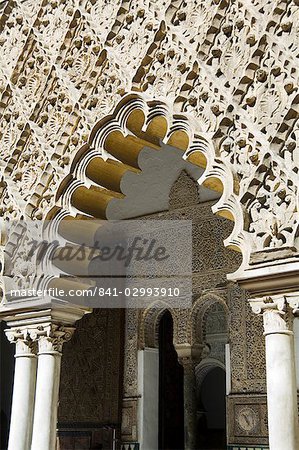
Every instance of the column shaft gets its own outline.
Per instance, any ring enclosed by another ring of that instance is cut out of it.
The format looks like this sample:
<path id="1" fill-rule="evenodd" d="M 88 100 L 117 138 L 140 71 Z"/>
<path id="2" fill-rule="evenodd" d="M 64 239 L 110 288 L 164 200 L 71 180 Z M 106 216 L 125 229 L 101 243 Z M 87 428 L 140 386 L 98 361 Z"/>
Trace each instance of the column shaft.
<path id="1" fill-rule="evenodd" d="M 36 397 L 34 415 L 32 442 L 31 450 L 55 450 L 56 446 L 57 407 L 58 407 L 59 382 L 60 378 L 61 353 L 57 351 L 41 351 L 38 356 L 38 363 L 36 389 Z M 48 338 L 39 338 L 42 340 Z"/>
<path id="2" fill-rule="evenodd" d="M 11 417 L 9 439 L 8 450 L 30 450 L 34 403 L 35 388 L 36 368 L 36 356 L 32 353 L 30 345 L 27 342 L 19 340 L 16 344 L 16 358 L 14 378 L 13 395 Z"/>
<path id="3" fill-rule="evenodd" d="M 270 450 L 298 450 L 299 446 L 298 433 L 297 389 L 296 388 L 295 363 L 293 332 L 289 332 L 291 331 L 282 333 L 277 332 L 266 334 L 266 361 L 267 383 L 268 418 L 269 430 L 269 438 Z"/>
<path id="4" fill-rule="evenodd" d="M 11 327 L 5 331 L 9 342 L 16 342 L 16 360 L 10 434 L 8 450 L 55 450 L 56 444 L 57 411 L 60 376 L 61 356 L 63 344 L 71 339 L 75 329 L 72 325 L 86 313 L 82 308 L 73 307 L 41 310 L 30 310 L 4 318 Z M 38 346 L 38 359 L 36 355 Z"/>

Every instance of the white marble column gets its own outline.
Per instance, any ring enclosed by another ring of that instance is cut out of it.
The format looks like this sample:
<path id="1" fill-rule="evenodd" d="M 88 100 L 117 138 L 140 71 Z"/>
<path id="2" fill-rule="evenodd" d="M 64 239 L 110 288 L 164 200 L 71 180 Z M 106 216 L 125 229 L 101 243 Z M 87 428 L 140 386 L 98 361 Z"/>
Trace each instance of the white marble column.
<path id="1" fill-rule="evenodd" d="M 291 326 L 292 318 L 287 319 L 287 307 L 284 297 L 269 298 L 254 300 L 250 302 L 254 312 L 263 314 L 266 355 L 267 400 L 268 410 L 269 442 L 270 450 L 299 450 L 298 420 L 297 397 L 294 345 L 294 338 Z"/>
<path id="2" fill-rule="evenodd" d="M 61 355 L 63 342 L 69 340 L 74 330 L 73 328 L 56 327 L 50 326 L 45 335 L 41 335 L 36 338 L 38 343 L 38 365 L 37 372 L 36 391 L 34 415 L 31 450 L 55 450 L 56 446 L 57 411 L 58 401 L 60 375 Z"/>
<path id="3" fill-rule="evenodd" d="M 34 350 L 34 344 L 27 340 L 26 331 L 23 333 L 19 331 L 6 330 L 6 335 L 10 342 L 15 342 L 16 347 L 15 358 L 16 358 L 15 365 L 12 406 L 8 450 L 30 450 L 32 427 L 34 402 L 36 371 L 36 356 Z"/>

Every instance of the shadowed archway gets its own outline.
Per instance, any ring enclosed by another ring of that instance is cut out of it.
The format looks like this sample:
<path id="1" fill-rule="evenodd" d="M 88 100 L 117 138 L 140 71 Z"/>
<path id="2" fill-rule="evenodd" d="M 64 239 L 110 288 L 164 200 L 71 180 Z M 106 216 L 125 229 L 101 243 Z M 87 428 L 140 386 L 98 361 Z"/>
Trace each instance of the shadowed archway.
<path id="1" fill-rule="evenodd" d="M 184 448 L 184 372 L 183 367 L 179 364 L 176 351 L 173 342 L 173 321 L 170 312 L 166 310 L 161 317 L 159 324 L 159 433 L 158 438 L 159 446 L 159 450 L 179 450 Z"/>

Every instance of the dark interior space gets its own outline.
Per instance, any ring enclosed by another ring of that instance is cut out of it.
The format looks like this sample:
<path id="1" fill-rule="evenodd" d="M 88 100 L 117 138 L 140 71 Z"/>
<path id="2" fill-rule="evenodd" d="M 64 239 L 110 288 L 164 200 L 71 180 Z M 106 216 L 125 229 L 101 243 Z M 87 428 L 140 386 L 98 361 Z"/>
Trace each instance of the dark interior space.
<path id="1" fill-rule="evenodd" d="M 9 421 L 11 408 L 12 394 L 13 383 L 14 363 L 14 352 L 15 346 L 9 343 L 9 342 L 6 338 L 4 331 L 6 327 L 5 321 L 0 323 L 0 407 L 1 411 L 0 432 L 0 440 L 1 450 L 6 450 L 8 443 Z"/>
<path id="2" fill-rule="evenodd" d="M 218 367 L 216 367 L 208 372 L 201 385 L 199 398 L 198 401 L 198 420 L 197 424 L 198 436 L 198 449 L 203 450 L 211 449 L 216 450 L 226 450 L 226 408 L 225 404 L 226 396 L 226 388 L 225 371 Z"/>
<path id="3" fill-rule="evenodd" d="M 183 386 L 183 367 L 179 364 L 176 352 L 173 343 L 173 321 L 170 313 L 167 310 L 162 317 L 159 326 L 159 450 L 182 450 L 184 447 L 184 409 Z"/>

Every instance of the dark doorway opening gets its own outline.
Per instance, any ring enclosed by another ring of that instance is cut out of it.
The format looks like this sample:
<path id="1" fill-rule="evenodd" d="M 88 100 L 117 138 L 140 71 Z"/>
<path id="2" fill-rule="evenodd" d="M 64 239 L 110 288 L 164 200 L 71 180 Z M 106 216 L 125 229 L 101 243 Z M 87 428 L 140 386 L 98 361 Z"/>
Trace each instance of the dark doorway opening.
<path id="1" fill-rule="evenodd" d="M 161 318 L 159 326 L 159 450 L 180 450 L 184 449 L 184 407 L 183 386 L 184 378 L 183 367 L 179 364 L 176 352 L 173 343 L 173 321 L 170 313 L 166 311 Z"/>
<path id="2" fill-rule="evenodd" d="M 214 450 L 225 450 L 226 448 L 226 382 L 225 371 L 219 367 L 215 367 L 207 373 L 200 387 L 198 403 L 198 422 L 197 426 L 198 434 L 198 449 L 203 450 L 213 449 Z"/>
<path id="3" fill-rule="evenodd" d="M 10 344 L 5 335 L 4 331 L 7 325 L 2 321 L 0 325 L 0 408 L 1 412 L 0 423 L 0 446 L 1 450 L 7 450 L 8 442 L 12 397 L 14 368 L 15 361 L 14 356 L 15 345 Z"/>

